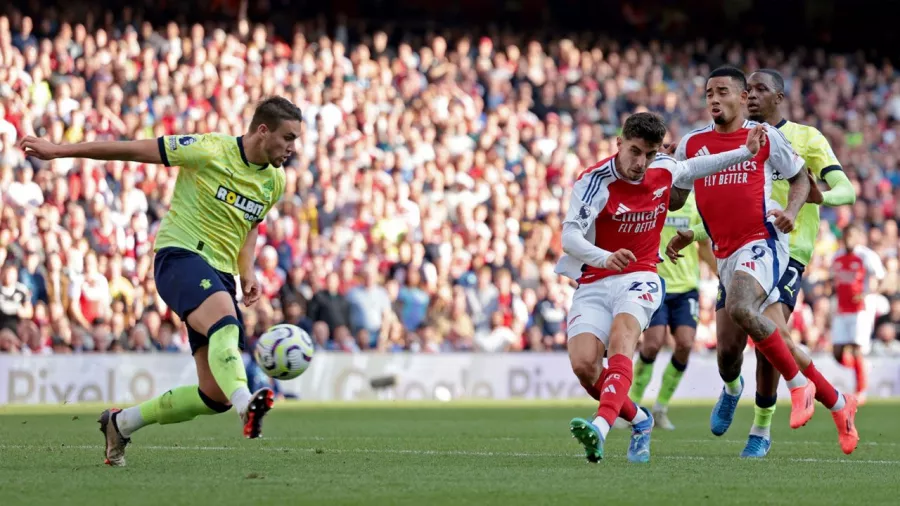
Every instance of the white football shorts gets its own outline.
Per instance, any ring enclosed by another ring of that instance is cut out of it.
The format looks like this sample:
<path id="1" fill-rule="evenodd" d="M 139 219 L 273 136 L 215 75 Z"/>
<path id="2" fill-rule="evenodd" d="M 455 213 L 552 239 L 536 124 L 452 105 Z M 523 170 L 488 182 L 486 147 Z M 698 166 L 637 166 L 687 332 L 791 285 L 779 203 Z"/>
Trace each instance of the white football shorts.
<path id="1" fill-rule="evenodd" d="M 777 284 L 786 271 L 790 257 L 789 253 L 788 236 L 778 231 L 778 239 L 765 239 L 753 241 L 743 246 L 727 258 L 717 260 L 717 264 L 720 281 L 720 286 L 724 293 L 720 293 L 719 306 L 723 305 L 728 296 L 727 292 L 736 271 L 740 271 L 751 275 L 767 293 L 767 297 L 760 308 L 761 311 L 780 300 L 780 292 Z"/>
<path id="2" fill-rule="evenodd" d="M 575 290 L 571 308 L 568 314 L 567 335 L 568 339 L 582 333 L 590 333 L 597 337 L 605 346 L 609 346 L 609 335 L 612 322 L 616 314 L 629 313 L 637 319 L 642 329 L 646 329 L 655 311 L 659 308 L 664 296 L 664 285 L 657 273 L 642 271 L 607 277 L 589 284 L 581 285 Z"/>

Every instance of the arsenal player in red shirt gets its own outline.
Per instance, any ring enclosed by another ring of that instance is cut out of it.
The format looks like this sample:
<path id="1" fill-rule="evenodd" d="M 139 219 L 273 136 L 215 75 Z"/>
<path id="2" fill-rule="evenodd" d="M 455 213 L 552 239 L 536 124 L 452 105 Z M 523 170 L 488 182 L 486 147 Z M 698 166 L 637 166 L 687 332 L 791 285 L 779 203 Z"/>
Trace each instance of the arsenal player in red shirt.
<path id="1" fill-rule="evenodd" d="M 764 138 L 764 128 L 758 125 L 746 134 L 746 146 L 728 152 L 681 162 L 658 153 L 667 131 L 661 117 L 648 113 L 637 113 L 628 118 L 617 141 L 619 152 L 583 172 L 575 183 L 563 229 L 562 242 L 565 253 L 555 271 L 578 281 L 567 325 L 569 355 L 573 370 L 589 394 L 600 401 L 597 416 L 593 421 L 575 418 L 569 429 L 584 447 L 588 461 L 596 462 L 603 456 L 603 443 L 617 415 L 631 422 L 633 434 L 628 452 L 630 462 L 647 462 L 650 457 L 650 434 L 654 421 L 646 408 L 639 409 L 627 396 L 632 380 L 632 358 L 639 336 L 660 304 L 665 292 L 663 282 L 656 272 L 662 229 L 669 208 L 678 209 L 684 204 L 694 180 L 751 159 L 759 150 Z M 598 365 L 608 350 L 609 368 L 602 372 Z"/>
<path id="2" fill-rule="evenodd" d="M 872 307 L 866 305 L 866 297 L 886 275 L 883 263 L 875 252 L 863 245 L 864 239 L 863 232 L 856 226 L 851 224 L 844 229 L 842 238 L 843 249 L 837 253 L 832 266 L 834 294 L 838 306 L 832 322 L 832 342 L 835 359 L 844 366 L 855 370 L 857 398 L 861 404 L 865 401 L 865 392 L 867 388 L 867 374 L 864 354 L 868 349 L 873 331 L 875 317 Z"/>

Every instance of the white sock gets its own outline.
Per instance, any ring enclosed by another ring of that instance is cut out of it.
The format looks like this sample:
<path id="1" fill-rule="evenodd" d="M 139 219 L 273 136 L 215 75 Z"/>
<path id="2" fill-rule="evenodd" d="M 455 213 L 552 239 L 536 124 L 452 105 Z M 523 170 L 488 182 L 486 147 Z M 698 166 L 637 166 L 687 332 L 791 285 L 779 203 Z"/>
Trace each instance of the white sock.
<path id="1" fill-rule="evenodd" d="M 634 418 L 630 423 L 633 425 L 635 425 L 645 421 L 649 419 L 649 418 L 645 411 L 638 407 L 636 416 Z"/>
<path id="2" fill-rule="evenodd" d="M 843 394 L 839 393 L 839 398 L 838 400 L 832 408 L 830 408 L 830 411 L 835 412 L 839 411 L 845 407 L 845 398 Z"/>
<path id="3" fill-rule="evenodd" d="M 128 439 L 132 433 L 145 426 L 146 424 L 141 414 L 140 407 L 137 405 L 125 409 L 115 414 L 114 417 L 115 424 L 122 436 Z"/>
<path id="4" fill-rule="evenodd" d="M 806 377 L 801 373 L 797 373 L 794 378 L 786 381 L 787 385 L 788 385 L 789 389 L 792 389 L 805 386 L 808 382 Z"/>
<path id="5" fill-rule="evenodd" d="M 758 436 L 763 438 L 770 441 L 770 432 L 771 426 L 763 427 L 753 424 L 750 431 L 750 436 Z"/>
<path id="6" fill-rule="evenodd" d="M 239 415 L 243 415 L 246 411 L 250 402 L 252 395 L 248 388 L 245 386 L 239 388 L 231 394 L 230 400 L 231 404 L 235 407 Z"/>
<path id="7" fill-rule="evenodd" d="M 593 421 L 593 423 L 599 430 L 603 438 L 605 439 L 610 431 L 611 427 L 604 418 L 600 417 L 596 417 Z"/>

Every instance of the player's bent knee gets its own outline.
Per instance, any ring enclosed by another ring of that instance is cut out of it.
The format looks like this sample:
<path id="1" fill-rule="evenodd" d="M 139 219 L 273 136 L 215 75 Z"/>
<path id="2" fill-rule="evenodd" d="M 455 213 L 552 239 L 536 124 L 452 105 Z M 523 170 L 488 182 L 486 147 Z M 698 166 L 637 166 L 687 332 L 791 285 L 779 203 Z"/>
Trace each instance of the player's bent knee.
<path id="1" fill-rule="evenodd" d="M 187 322 L 192 328 L 206 336 L 210 336 L 213 330 L 212 327 L 227 317 L 233 317 L 237 322 L 237 315 L 234 300 L 228 292 L 222 291 L 214 293 L 205 299 L 195 310 L 191 311 L 187 318 Z"/>
<path id="2" fill-rule="evenodd" d="M 593 382 L 599 375 L 599 367 L 596 361 L 593 361 L 586 358 L 579 358 L 577 359 L 573 359 L 571 363 L 572 369 L 574 373 L 579 379 L 589 384 Z"/>
<path id="3" fill-rule="evenodd" d="M 726 310 L 731 319 L 737 324 L 742 327 L 745 327 L 754 315 L 754 311 L 749 306 L 738 301 L 733 302 L 730 298 L 726 303 Z"/>

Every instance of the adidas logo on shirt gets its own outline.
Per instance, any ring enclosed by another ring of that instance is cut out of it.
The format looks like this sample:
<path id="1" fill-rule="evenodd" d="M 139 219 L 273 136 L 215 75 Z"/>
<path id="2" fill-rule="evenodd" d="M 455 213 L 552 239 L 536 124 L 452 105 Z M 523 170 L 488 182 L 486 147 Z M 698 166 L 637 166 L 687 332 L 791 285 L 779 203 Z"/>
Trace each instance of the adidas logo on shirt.
<path id="1" fill-rule="evenodd" d="M 708 148 L 704 145 L 701 149 L 696 152 L 694 156 L 696 157 L 709 155 L 711 154 Z"/>
<path id="2" fill-rule="evenodd" d="M 620 203 L 616 211 L 615 215 L 617 216 L 630 212 L 631 210 L 630 208 Z"/>

